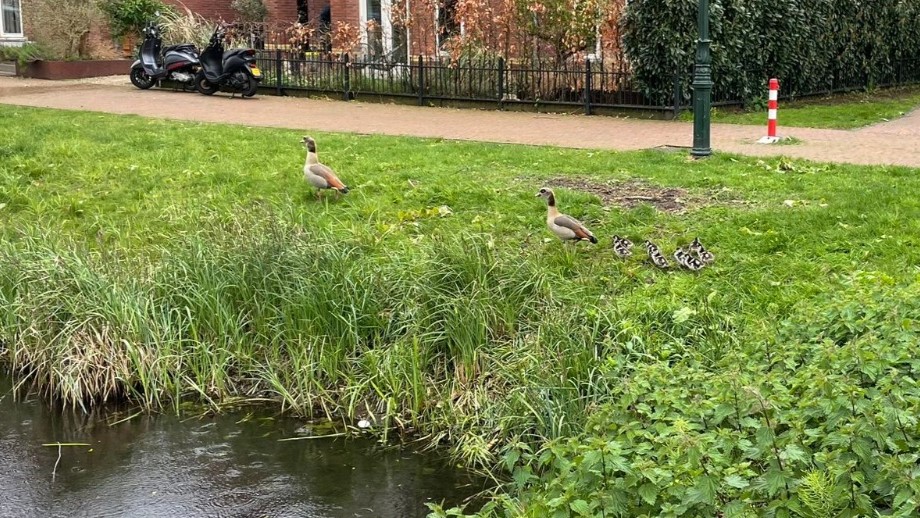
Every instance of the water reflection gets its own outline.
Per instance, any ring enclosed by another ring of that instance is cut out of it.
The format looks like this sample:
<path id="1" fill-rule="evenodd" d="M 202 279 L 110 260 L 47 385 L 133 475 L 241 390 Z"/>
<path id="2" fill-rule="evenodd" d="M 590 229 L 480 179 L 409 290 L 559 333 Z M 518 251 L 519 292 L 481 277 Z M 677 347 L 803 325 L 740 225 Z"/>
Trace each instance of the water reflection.
<path id="1" fill-rule="evenodd" d="M 83 517 L 161 517 L 178 518 L 203 516 L 234 517 L 425 517 L 425 501 L 443 501 L 453 505 L 482 489 L 482 483 L 446 465 L 439 457 L 381 448 L 371 440 L 334 438 L 281 442 L 277 439 L 293 436 L 301 421 L 264 414 L 238 413 L 215 417 L 180 419 L 174 415 L 138 416 L 114 425 L 108 424 L 131 415 L 105 410 L 90 413 L 53 411 L 31 398 L 16 403 L 9 394 L 9 379 L 0 380 L 0 516 Z M 42 447 L 42 443 L 83 442 L 91 446 L 64 448 L 54 476 L 58 447 Z"/>

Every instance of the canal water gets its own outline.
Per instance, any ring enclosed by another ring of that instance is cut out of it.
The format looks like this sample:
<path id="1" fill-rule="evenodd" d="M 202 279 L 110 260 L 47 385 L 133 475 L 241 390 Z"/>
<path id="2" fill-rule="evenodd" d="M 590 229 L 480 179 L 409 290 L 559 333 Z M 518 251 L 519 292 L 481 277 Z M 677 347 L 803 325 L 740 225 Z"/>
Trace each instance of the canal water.
<path id="1" fill-rule="evenodd" d="M 129 409 L 106 409 L 89 413 L 51 408 L 33 396 L 14 399 L 10 393 L 11 381 L 0 371 L 0 517 L 152 517 L 184 518 L 207 517 L 335 517 L 415 518 L 427 515 L 426 501 L 455 505 L 483 489 L 483 482 L 451 466 L 440 456 L 386 448 L 369 438 L 319 438 L 291 441 L 278 440 L 303 435 L 303 420 L 277 416 L 265 411 L 242 411 L 218 415 L 138 415 Z M 89 446 L 42 446 L 55 443 L 84 443 Z"/>

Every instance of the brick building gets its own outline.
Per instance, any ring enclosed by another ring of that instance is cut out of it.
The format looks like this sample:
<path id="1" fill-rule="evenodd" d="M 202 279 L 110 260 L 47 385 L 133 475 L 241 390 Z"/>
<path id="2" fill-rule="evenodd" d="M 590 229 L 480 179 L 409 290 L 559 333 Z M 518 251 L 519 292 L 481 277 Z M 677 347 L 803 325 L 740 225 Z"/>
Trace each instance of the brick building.
<path id="1" fill-rule="evenodd" d="M 297 22 L 328 26 L 333 29 L 344 25 L 360 31 L 360 46 L 350 53 L 371 57 L 384 55 L 393 61 L 405 61 L 411 56 L 432 56 L 443 52 L 445 41 L 464 32 L 464 26 L 454 18 L 459 0 L 262 0 L 268 12 L 267 25 L 276 28 L 285 28 Z M 231 7 L 231 0 L 164 0 L 187 8 L 208 18 L 220 18 L 229 21 L 238 16 Z M 519 43 L 515 47 L 522 48 L 520 32 L 510 36 L 499 27 L 490 25 L 479 29 L 482 36 L 494 44 L 490 48 L 498 49 L 508 45 L 509 38 Z M 514 4 L 499 0 L 481 0 L 486 11 L 497 15 L 504 9 L 514 8 Z M 597 40 L 585 54 L 598 59 L 602 52 L 601 40 L 608 41 L 618 40 L 618 36 L 609 34 L 601 36 L 599 31 Z M 393 17 L 407 16 L 410 22 L 406 28 L 393 23 Z"/>
<path id="2" fill-rule="evenodd" d="M 274 25 L 286 25 L 300 21 L 305 21 L 318 18 L 324 3 L 328 5 L 330 0 L 317 0 L 313 1 L 301 0 L 263 0 L 268 16 L 267 23 Z M 238 16 L 231 6 L 231 0 L 163 0 L 167 3 L 175 5 L 180 8 L 186 8 L 207 18 L 232 21 Z M 355 4 L 358 0 L 353 0 Z"/>
<path id="3" fill-rule="evenodd" d="M 405 0 L 407 7 L 415 19 L 424 22 L 415 24 L 419 28 L 414 42 L 410 38 L 412 31 L 402 30 L 393 26 L 390 13 L 393 0 L 263 0 L 268 12 L 267 24 L 274 27 L 284 27 L 297 22 L 303 23 L 324 21 L 330 25 L 344 24 L 361 29 L 361 45 L 362 53 L 378 54 L 385 53 L 397 58 L 423 53 L 430 54 L 437 48 L 436 29 L 437 21 L 423 2 L 417 2 L 413 5 Z M 231 0 L 164 0 L 180 7 L 184 7 L 207 18 L 220 19 L 231 21 L 238 16 L 231 6 Z M 375 30 L 367 30 L 368 21 L 374 22 Z"/>

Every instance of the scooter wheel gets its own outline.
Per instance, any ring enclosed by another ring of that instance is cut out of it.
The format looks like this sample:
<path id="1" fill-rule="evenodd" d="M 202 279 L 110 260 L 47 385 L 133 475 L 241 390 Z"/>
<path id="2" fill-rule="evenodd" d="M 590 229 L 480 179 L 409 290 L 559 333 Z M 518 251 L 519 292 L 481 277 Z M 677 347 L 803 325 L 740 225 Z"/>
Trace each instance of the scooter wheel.
<path id="1" fill-rule="evenodd" d="M 258 81 L 254 78 L 250 76 L 247 76 L 247 87 L 243 90 L 242 95 L 244 97 L 251 97 L 257 94 L 258 86 Z"/>
<path id="2" fill-rule="evenodd" d="M 199 72 L 195 78 L 195 87 L 199 93 L 206 95 L 211 95 L 219 90 L 219 86 L 209 82 L 203 72 Z"/>
<path id="3" fill-rule="evenodd" d="M 156 80 L 147 74 L 142 67 L 132 68 L 130 75 L 130 79 L 133 85 L 140 89 L 145 90 L 151 88 L 156 82 Z"/>

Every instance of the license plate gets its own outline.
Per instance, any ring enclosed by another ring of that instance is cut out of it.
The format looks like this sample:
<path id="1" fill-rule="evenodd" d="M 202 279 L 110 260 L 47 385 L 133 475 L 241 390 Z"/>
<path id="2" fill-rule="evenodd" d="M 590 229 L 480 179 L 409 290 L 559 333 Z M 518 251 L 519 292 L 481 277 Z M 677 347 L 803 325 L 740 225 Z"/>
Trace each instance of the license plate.
<path id="1" fill-rule="evenodd" d="M 254 77 L 261 77 L 261 70 L 256 66 L 251 66 L 250 68 L 251 72 Z"/>

